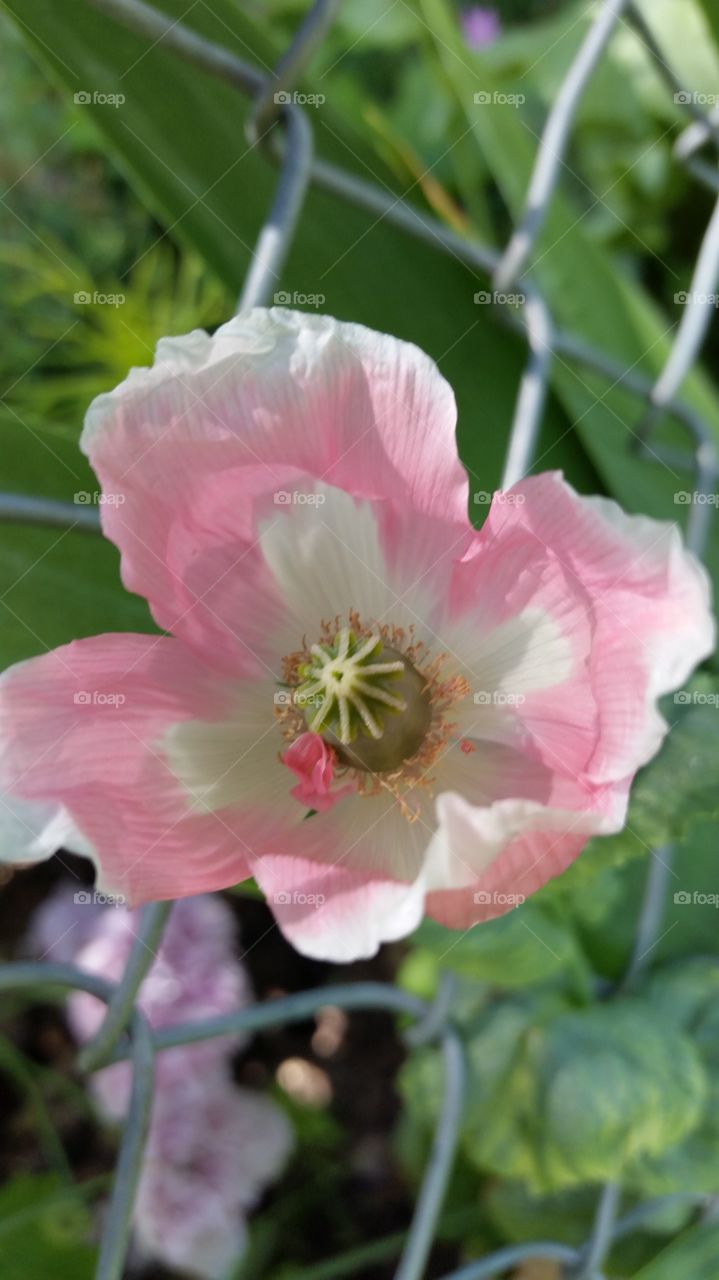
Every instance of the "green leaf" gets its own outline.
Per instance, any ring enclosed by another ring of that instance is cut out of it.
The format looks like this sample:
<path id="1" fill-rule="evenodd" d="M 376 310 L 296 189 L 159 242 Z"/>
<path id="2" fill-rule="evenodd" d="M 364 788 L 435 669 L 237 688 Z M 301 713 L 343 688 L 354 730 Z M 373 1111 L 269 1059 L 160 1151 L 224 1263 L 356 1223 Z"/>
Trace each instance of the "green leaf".
<path id="1" fill-rule="evenodd" d="M 635 1274 L 634 1280 L 687 1280 L 716 1280 L 719 1251 L 719 1223 L 708 1223 L 694 1227 L 674 1241 L 647 1265 Z"/>
<path id="2" fill-rule="evenodd" d="M 0 537 L 0 667 L 78 637 L 105 631 L 150 631 L 153 627 L 145 602 L 126 593 L 120 583 L 118 554 L 112 546 L 95 534 L 55 528 L 1 525 Z M 4 484 L 9 490 L 72 502 L 74 492 L 94 493 L 99 486 L 76 446 L 48 431 L 31 431 L 12 417 L 0 414 L 0 436 L 3 450 Z"/>
<path id="3" fill-rule="evenodd" d="M 3 1280 L 30 1280 L 35 1277 L 53 1276 L 53 1280 L 90 1280 L 94 1272 L 95 1251 L 88 1244 L 91 1225 L 89 1214 L 77 1189 L 65 1186 L 53 1175 L 23 1176 L 14 1177 L 0 1189 L 0 1251 Z"/>
<path id="4" fill-rule="evenodd" d="M 474 982 L 486 982 L 509 988 L 542 983 L 553 977 L 570 973 L 577 977 L 583 974 L 584 965 L 569 923 L 559 918 L 551 908 L 530 899 L 506 914 L 458 935 L 428 918 L 412 937 L 412 944 L 431 953 L 440 969 L 448 969 Z"/>
<path id="5" fill-rule="evenodd" d="M 695 1045 L 675 1025 L 661 1026 L 646 1000 L 622 998 L 578 1012 L 565 1010 L 559 1001 L 544 996 L 503 1002 L 466 1038 L 470 1075 L 462 1134 L 463 1153 L 478 1169 L 522 1181 L 531 1193 L 551 1193 L 607 1180 L 623 1180 L 627 1187 L 641 1187 L 646 1164 L 683 1140 L 700 1121 L 709 1085 Z M 434 1052 L 409 1062 L 401 1075 L 409 1115 L 421 1130 L 436 1116 L 441 1082 L 440 1062 Z"/>
<path id="6" fill-rule="evenodd" d="M 590 1233 L 596 1210 L 597 1193 L 595 1188 L 566 1191 L 544 1196 L 532 1195 L 522 1183 L 509 1180 L 497 1180 L 491 1184 L 483 1201 L 483 1205 L 505 1239 L 513 1243 L 522 1243 L 544 1239 L 550 1239 L 573 1246 L 581 1246 Z"/>
<path id="7" fill-rule="evenodd" d="M 670 1194 L 676 1191 L 691 1191 L 715 1194 L 719 1189 L 719 966 L 710 958 L 693 957 L 666 965 L 649 976 L 643 992 L 655 1009 L 657 1019 L 664 1024 L 674 1024 L 680 1033 L 690 1035 L 703 1061 L 709 1083 L 709 1090 L 702 1120 L 687 1138 L 655 1161 L 648 1162 L 642 1180 L 646 1193 L 652 1195 Z"/>
<path id="8" fill-rule="evenodd" d="M 681 84 L 688 90 L 715 95 L 719 81 L 719 10 L 714 0 L 643 0 L 639 0 L 638 6 L 661 48 L 666 54 Z M 688 123 L 688 115 L 681 118 Z"/>
<path id="9" fill-rule="evenodd" d="M 629 833 L 648 846 L 683 837 L 696 819 L 719 815 L 719 680 L 701 675 L 663 704 L 663 711 L 671 730 L 659 754 L 639 775 L 633 787 L 631 809 L 628 825 Z"/>
<path id="10" fill-rule="evenodd" d="M 675 845 L 658 938 L 651 950 L 651 962 L 655 966 L 670 959 L 699 954 L 715 956 L 719 953 L 719 884 L 717 880 L 716 819 L 699 819 Z M 581 911 L 581 932 L 583 945 L 600 971 L 610 977 L 619 978 L 626 966 L 634 944 L 637 917 L 640 910 L 649 868 L 646 858 L 630 860 L 623 868 L 601 874 L 597 891 L 612 908 L 592 919 L 589 911 Z M 588 881 L 579 895 L 567 896 L 567 910 L 591 900 L 592 886 Z M 611 896 L 603 882 L 605 875 L 612 879 Z"/>
<path id="11" fill-rule="evenodd" d="M 707 1090 L 707 1079 L 692 1041 L 657 1024 L 652 1008 L 637 1000 L 616 1000 L 584 1012 L 559 1017 L 550 1029 L 545 1043 L 533 1056 L 541 1075 L 537 1104 L 545 1120 L 539 1156 L 550 1185 L 573 1185 L 579 1182 L 613 1179 L 624 1174 L 629 1186 L 646 1159 L 678 1143 L 699 1121 Z"/>

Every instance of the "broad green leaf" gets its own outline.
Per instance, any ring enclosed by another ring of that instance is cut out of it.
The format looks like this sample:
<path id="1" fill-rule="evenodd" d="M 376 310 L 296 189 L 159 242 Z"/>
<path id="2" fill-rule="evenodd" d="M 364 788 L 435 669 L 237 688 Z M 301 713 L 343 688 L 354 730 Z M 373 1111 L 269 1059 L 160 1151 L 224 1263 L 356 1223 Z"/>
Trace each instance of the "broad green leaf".
<path id="1" fill-rule="evenodd" d="M 661 1027 L 650 1004 L 640 999 L 620 998 L 576 1013 L 545 997 L 504 1002 L 486 1017 L 478 1029 L 466 1031 L 470 1075 L 462 1134 L 463 1153 L 481 1170 L 521 1181 L 533 1193 L 548 1193 L 621 1178 L 629 1188 L 641 1186 L 644 1167 L 683 1140 L 699 1123 L 707 1095 L 707 1077 L 694 1044 L 674 1025 Z M 437 1054 L 428 1054 L 407 1063 L 401 1082 L 410 1115 L 421 1129 L 435 1117 L 442 1072 Z"/>
<path id="2" fill-rule="evenodd" d="M 575 1246 L 583 1244 L 589 1234 L 596 1210 L 597 1193 L 595 1188 L 568 1191 L 542 1196 L 532 1195 L 522 1183 L 509 1180 L 497 1180 L 492 1183 L 483 1199 L 483 1204 L 492 1220 L 502 1233 L 502 1237 L 514 1243 L 522 1243 L 544 1239 L 549 1239 Z"/>
<path id="3" fill-rule="evenodd" d="M 559 1018 L 549 1030 L 545 1043 L 529 1054 L 542 1076 L 536 1101 L 543 1119 L 539 1159 L 550 1186 L 616 1178 L 624 1172 L 629 1183 L 647 1157 L 654 1156 L 677 1143 L 697 1124 L 706 1095 L 707 1079 L 691 1041 L 658 1025 L 651 1008 L 637 1000 L 618 1000 Z"/>
<path id="4" fill-rule="evenodd" d="M 699 1280 L 717 1280 L 717 1259 L 719 1255 L 719 1223 L 708 1223 L 693 1227 L 674 1241 L 646 1266 L 635 1274 L 634 1280 Z"/>
<path id="5" fill-rule="evenodd" d="M 550 1238 L 576 1247 L 582 1246 L 589 1237 L 596 1216 L 599 1188 L 593 1186 L 538 1196 L 530 1193 L 522 1183 L 507 1180 L 494 1180 L 482 1198 L 482 1205 L 505 1238 L 512 1242 L 522 1243 Z M 675 1236 L 697 1212 L 691 1203 L 682 1202 L 666 1206 L 642 1223 L 641 1239 L 636 1232 L 628 1239 L 633 1255 L 642 1250 L 642 1261 L 656 1251 L 656 1241 L 649 1237 Z M 622 1255 L 625 1245 L 623 1240 L 612 1250 L 613 1274 L 634 1276 L 637 1266 L 624 1267 Z M 623 1206 L 630 1208 L 626 1197 Z"/>
<path id="6" fill-rule="evenodd" d="M 716 96 L 719 79 L 719 9 L 714 0 L 639 0 L 638 6 L 681 83 L 688 90 Z"/>
<path id="7" fill-rule="evenodd" d="M 692 957 L 665 965 L 650 975 L 643 992 L 656 1011 L 656 1017 L 664 1024 L 673 1023 L 681 1033 L 690 1035 L 704 1063 L 709 1083 L 709 1090 L 702 1121 L 688 1137 L 657 1160 L 648 1162 L 643 1175 L 643 1185 L 647 1195 L 661 1195 L 683 1190 L 716 1194 L 719 1189 L 719 966 L 710 958 Z"/>
<path id="8" fill-rule="evenodd" d="M 0 525 L 0 667 L 74 638 L 106 630 L 151 630 L 152 625 L 146 605 L 136 597 L 127 594 L 120 585 L 118 555 L 111 545 L 94 534 L 53 528 Z M 96 493 L 98 483 L 75 445 L 45 430 L 30 432 L 10 415 L 0 415 L 0 432 L 3 442 L 4 484 L 13 491 L 72 501 L 74 493 Z"/>
<path id="9" fill-rule="evenodd" d="M 716 816 L 719 811 L 719 680 L 701 676 L 691 682 L 688 687 L 665 700 L 661 709 L 671 730 L 659 754 L 639 775 L 633 787 L 627 834 L 647 847 L 681 837 L 698 818 Z"/>
<path id="10" fill-rule="evenodd" d="M 0 1252 L 3 1280 L 28 1280 L 52 1276 L 54 1280 L 90 1280 L 94 1273 L 95 1250 L 89 1245 L 91 1218 L 76 1188 L 64 1186 L 52 1175 L 20 1175 L 5 1183 L 0 1190 Z"/>
<path id="11" fill-rule="evenodd" d="M 699 954 L 716 956 L 719 950 L 719 885 L 717 881 L 716 819 L 699 819 L 676 844 L 669 874 L 660 931 L 649 958 L 653 966 L 670 959 Z M 588 880 L 579 894 L 567 896 L 567 909 L 577 913 L 583 946 L 599 971 L 617 980 L 624 971 L 634 945 L 637 918 L 640 911 L 649 869 L 648 858 L 633 858 L 621 868 L 600 873 L 595 890 Z M 600 893 L 609 909 L 593 916 L 591 910 L 592 893 Z M 586 912 L 578 905 L 584 902 L 590 905 Z M 561 891 L 562 879 L 556 885 Z M 660 850 L 656 856 L 666 857 Z"/>
<path id="12" fill-rule="evenodd" d="M 510 988 L 536 984 L 561 975 L 577 978 L 583 975 L 584 964 L 569 923 L 550 909 L 531 899 L 502 916 L 460 934 L 450 933 L 444 927 L 428 918 L 412 937 L 413 944 L 433 957 L 439 970 L 450 970 L 475 983 L 484 982 Z"/>

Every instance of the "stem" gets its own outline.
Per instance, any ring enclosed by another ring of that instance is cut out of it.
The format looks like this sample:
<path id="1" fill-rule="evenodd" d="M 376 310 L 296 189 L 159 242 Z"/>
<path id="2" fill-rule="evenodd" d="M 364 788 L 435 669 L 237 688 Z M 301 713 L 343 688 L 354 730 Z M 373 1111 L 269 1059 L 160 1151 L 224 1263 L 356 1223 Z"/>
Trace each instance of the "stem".
<path id="1" fill-rule="evenodd" d="M 466 1083 L 466 1071 L 463 1047 L 456 1032 L 447 1030 L 441 1042 L 444 1061 L 444 1098 L 428 1166 L 426 1170 L 406 1244 L 394 1280 L 421 1280 L 431 1249 L 440 1213 L 453 1167 L 456 1149 L 459 1137 Z"/>
<path id="2" fill-rule="evenodd" d="M 132 1224 L 132 1218 L 150 1120 L 154 1081 L 154 1051 L 150 1028 L 142 1015 L 136 1012 L 132 1020 L 133 1070 L 130 1104 L 124 1126 L 112 1195 L 102 1235 L 96 1280 L 123 1280 L 126 1259 Z"/>
<path id="3" fill-rule="evenodd" d="M 575 1272 L 572 1272 L 571 1280 L 594 1280 L 610 1250 L 613 1242 L 613 1233 L 615 1227 L 621 1192 L 617 1184 L 612 1183 L 605 1186 L 598 1204 L 591 1237 L 585 1249 L 582 1250 L 581 1259 Z"/>
<path id="4" fill-rule="evenodd" d="M 646 966 L 646 958 L 656 941 L 661 925 L 664 913 L 668 882 L 672 872 L 673 850 L 671 846 L 664 846 L 653 852 L 647 875 L 644 895 L 636 931 L 632 956 L 619 990 L 625 990 L 633 985 Z"/>
<path id="5" fill-rule="evenodd" d="M 628 0 L 605 0 L 564 80 L 545 124 L 528 190 L 524 213 L 506 248 L 495 274 L 496 289 L 505 289 L 520 276 L 541 231 L 547 216 L 580 100 L 615 28 L 628 4 Z"/>
<path id="6" fill-rule="evenodd" d="M 427 1013 L 427 1005 L 422 1001 L 397 988 L 376 982 L 362 982 L 325 987 L 271 1000 L 210 1019 L 158 1029 L 155 1033 L 155 1046 L 157 1051 L 206 1039 L 221 1037 L 238 1031 L 257 1032 L 279 1024 L 300 1022 L 315 1015 L 322 1008 L 335 1005 L 347 1010 L 360 1009 L 381 1009 L 420 1018 Z M 112 1061 L 123 1060 L 129 1056 L 128 1048 L 120 1043 L 114 1050 Z"/>
<path id="7" fill-rule="evenodd" d="M 123 975 L 109 1003 L 104 1020 L 94 1038 L 85 1045 L 78 1057 L 78 1065 L 82 1071 L 91 1072 L 106 1064 L 131 1019 L 138 991 L 146 975 L 157 957 L 157 953 L 173 902 L 158 902 L 142 908 L 139 930 Z"/>
<path id="8" fill-rule="evenodd" d="M 154 1077 L 154 1047 L 150 1028 L 141 1013 L 135 1010 L 131 1025 L 132 1088 L 129 1108 L 124 1126 L 111 1198 L 101 1244 L 96 1280 L 122 1280 L 130 1237 L 132 1217 L 149 1125 Z M 118 987 L 104 979 L 66 964 L 18 963 L 5 965 L 0 971 L 0 991 L 23 990 L 43 984 L 69 989 L 86 990 L 109 1004 Z"/>

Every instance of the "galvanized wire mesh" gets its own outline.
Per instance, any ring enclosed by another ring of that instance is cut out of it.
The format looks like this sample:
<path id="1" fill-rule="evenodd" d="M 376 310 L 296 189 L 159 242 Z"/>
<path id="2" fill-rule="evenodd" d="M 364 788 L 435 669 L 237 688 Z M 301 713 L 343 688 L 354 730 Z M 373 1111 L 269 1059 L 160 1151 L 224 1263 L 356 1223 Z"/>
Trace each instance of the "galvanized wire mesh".
<path id="1" fill-rule="evenodd" d="M 88 0 L 94 7 L 185 60 L 226 81 L 252 99 L 247 136 L 280 169 L 273 203 L 258 237 L 239 308 L 265 304 L 276 289 L 309 184 L 313 182 L 342 200 L 357 204 L 462 261 L 491 280 L 497 293 L 520 287 L 524 300 L 519 318 L 507 311 L 506 322 L 525 331 L 528 352 L 506 450 L 502 488 L 514 483 L 531 469 L 554 354 L 597 372 L 634 395 L 645 410 L 637 435 L 648 460 L 662 461 L 662 449 L 653 437 L 660 418 L 669 414 L 684 428 L 699 497 L 713 493 L 719 469 L 712 431 L 681 397 L 681 387 L 699 352 L 709 324 L 719 271 L 719 198 L 702 241 L 686 305 L 664 368 L 655 382 L 554 325 L 549 306 L 531 277 L 532 257 L 560 177 L 564 156 L 583 93 L 618 23 L 629 23 L 648 49 L 671 94 L 686 110 L 689 122 L 673 148 L 675 157 L 698 181 L 719 192 L 719 168 L 701 154 L 705 147 L 719 149 L 719 108 L 704 112 L 676 77 L 640 13 L 629 0 L 603 0 L 561 86 L 542 133 L 522 215 L 502 253 L 470 241 L 385 190 L 314 157 L 312 128 L 291 93 L 333 15 L 337 0 L 316 0 L 279 65 L 269 76 L 140 0 Z M 155 1055 L 170 1047 L 305 1019 L 325 1006 L 388 1010 L 412 1020 L 404 1038 L 409 1050 L 430 1042 L 440 1045 L 444 1063 L 444 1096 L 430 1157 L 394 1280 L 419 1280 L 424 1275 L 452 1168 L 461 1127 L 465 1070 L 462 1042 L 452 1022 L 453 986 L 447 979 L 431 1006 L 392 985 L 368 982 L 325 987 L 245 1008 L 223 1017 L 152 1031 L 136 1005 L 137 992 L 155 957 L 172 904 L 159 903 L 143 909 L 140 929 L 122 980 L 114 984 L 69 965 L 10 963 L 0 973 L 0 991 L 30 991 L 37 986 L 88 991 L 107 1003 L 106 1017 L 94 1040 L 81 1051 L 78 1064 L 87 1072 L 124 1058 L 133 1062 L 133 1086 L 97 1268 L 97 1280 L 121 1280 L 130 1237 L 133 1207 L 150 1116 Z M 602 1280 L 602 1268 L 614 1242 L 647 1222 L 670 1203 L 704 1203 L 708 1197 L 687 1193 L 650 1200 L 620 1217 L 621 1186 L 610 1183 L 599 1195 L 592 1235 L 579 1249 L 546 1240 L 504 1248 L 451 1272 L 443 1280 L 488 1280 L 527 1260 L 553 1260 L 561 1265 L 566 1280 Z M 635 981 L 659 932 L 672 851 L 665 846 L 651 858 L 643 906 L 637 922 L 634 951 L 622 988 Z M 61 503 L 4 493 L 0 498 L 0 519 L 78 525 L 78 510 Z M 690 508 L 687 541 L 698 555 L 704 552 L 713 505 L 700 500 Z M 88 528 L 97 525 L 92 513 L 81 512 Z"/>

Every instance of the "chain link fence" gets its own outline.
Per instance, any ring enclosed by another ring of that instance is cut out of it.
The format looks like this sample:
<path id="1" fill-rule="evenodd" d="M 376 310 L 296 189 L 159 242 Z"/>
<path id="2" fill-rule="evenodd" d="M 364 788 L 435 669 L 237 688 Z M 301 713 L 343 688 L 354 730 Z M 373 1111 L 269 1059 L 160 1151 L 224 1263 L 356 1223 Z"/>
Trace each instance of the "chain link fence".
<path id="1" fill-rule="evenodd" d="M 277 286 L 310 182 L 370 212 L 468 265 L 493 286 L 493 299 L 519 287 L 524 298 L 519 314 L 495 300 L 507 325 L 524 331 L 528 349 L 505 455 L 502 488 L 510 486 L 531 469 L 554 355 L 603 375 L 609 387 L 620 385 L 635 397 L 643 413 L 633 441 L 650 463 L 665 460 L 655 429 L 666 414 L 681 424 L 687 440 L 686 455 L 672 460 L 694 470 L 697 501 L 689 511 L 687 543 L 701 557 L 706 545 L 713 504 L 700 500 L 715 491 L 719 467 L 711 428 L 680 398 L 683 381 L 698 357 L 714 308 L 711 299 L 719 278 L 719 170 L 701 154 L 707 146 L 719 151 L 719 108 L 702 111 L 693 93 L 681 85 L 640 12 L 627 0 L 603 0 L 567 73 L 543 129 L 522 214 L 502 253 L 467 240 L 388 191 L 314 157 L 311 125 L 291 94 L 337 8 L 337 0 L 315 0 L 286 52 L 269 76 L 141 0 L 87 0 L 93 7 L 192 64 L 230 83 L 252 100 L 247 137 L 279 171 L 273 202 L 256 243 L 238 309 L 268 304 Z M 632 25 L 649 52 L 673 99 L 687 112 L 687 125 L 674 145 L 675 160 L 718 196 L 700 247 L 687 300 L 668 358 L 656 382 L 555 326 L 546 301 L 527 273 L 558 182 L 581 97 L 619 22 Z M 408 1051 L 432 1042 L 440 1046 L 444 1064 L 443 1100 L 428 1163 L 394 1280 L 420 1280 L 424 1276 L 451 1173 L 462 1123 L 465 1070 L 462 1042 L 452 1022 L 453 982 L 445 979 L 432 1005 L 388 984 L 365 982 L 331 986 L 272 1000 L 219 1017 L 152 1031 L 136 1004 L 138 990 L 155 957 L 172 904 L 160 903 L 142 909 L 140 928 L 121 982 L 114 984 L 67 964 L 9 963 L 0 972 L 0 992 L 31 991 L 40 987 L 90 992 L 108 1006 L 100 1030 L 79 1055 L 78 1066 L 87 1073 L 124 1058 L 132 1062 L 133 1084 L 97 1266 L 96 1280 L 122 1280 L 130 1240 L 133 1208 L 151 1112 L 155 1057 L 168 1048 L 238 1032 L 254 1032 L 283 1023 L 300 1022 L 330 1004 L 346 1010 L 387 1010 L 410 1020 L 404 1038 Z M 591 1235 L 579 1249 L 546 1240 L 504 1248 L 446 1274 L 441 1280 L 490 1280 L 529 1260 L 557 1262 L 565 1280 L 603 1280 L 602 1269 L 614 1243 L 675 1203 L 695 1203 L 711 1215 L 716 1207 L 706 1195 L 683 1193 L 653 1199 L 620 1216 L 621 1185 L 607 1184 L 599 1194 Z M 650 861 L 643 904 L 637 921 L 633 955 L 621 989 L 635 982 L 659 933 L 673 850 L 665 846 Z M 65 504 L 7 493 L 0 495 L 0 519 L 98 528 L 96 516 Z"/>

